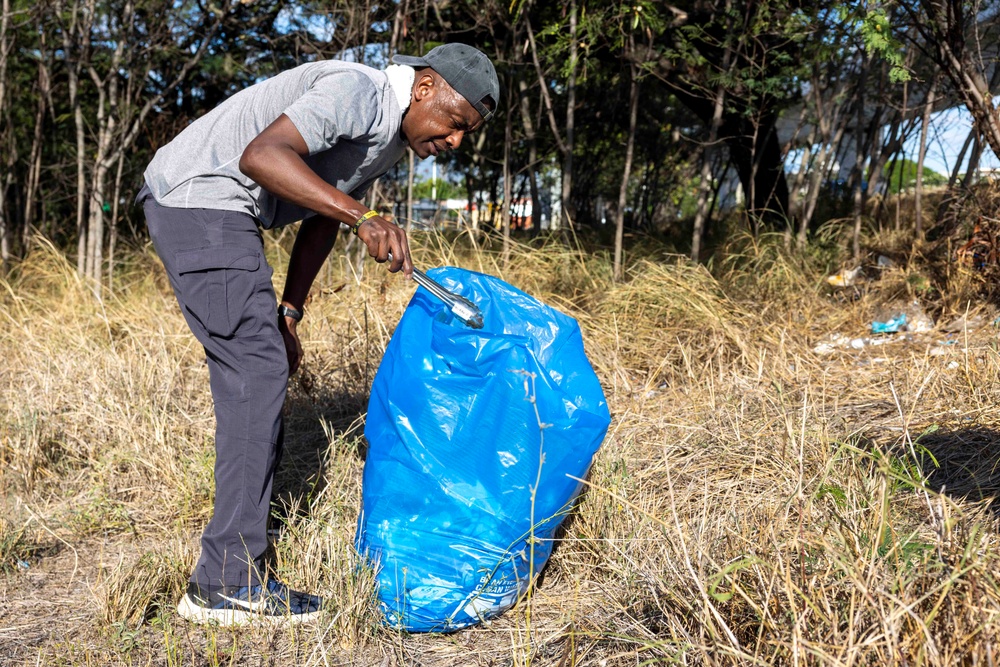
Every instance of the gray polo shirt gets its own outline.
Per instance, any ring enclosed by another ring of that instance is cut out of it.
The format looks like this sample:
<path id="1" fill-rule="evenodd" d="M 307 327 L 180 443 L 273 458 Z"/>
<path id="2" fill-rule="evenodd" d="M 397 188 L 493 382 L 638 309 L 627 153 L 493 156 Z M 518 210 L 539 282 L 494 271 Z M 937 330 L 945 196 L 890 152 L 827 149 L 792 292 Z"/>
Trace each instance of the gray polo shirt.
<path id="1" fill-rule="evenodd" d="M 402 156 L 407 146 L 401 135 L 402 110 L 385 73 L 362 65 L 339 61 L 324 61 L 298 66 L 241 91 L 187 127 L 176 138 L 158 150 L 143 175 L 155 200 L 164 207 L 219 209 L 246 212 L 258 218 L 264 228 L 282 226 L 308 217 L 313 212 L 280 200 L 239 171 L 239 160 L 247 144 L 283 113 L 289 117 L 302 136 L 310 152 L 304 161 L 326 182 L 359 200 L 377 178 L 390 169 Z"/>

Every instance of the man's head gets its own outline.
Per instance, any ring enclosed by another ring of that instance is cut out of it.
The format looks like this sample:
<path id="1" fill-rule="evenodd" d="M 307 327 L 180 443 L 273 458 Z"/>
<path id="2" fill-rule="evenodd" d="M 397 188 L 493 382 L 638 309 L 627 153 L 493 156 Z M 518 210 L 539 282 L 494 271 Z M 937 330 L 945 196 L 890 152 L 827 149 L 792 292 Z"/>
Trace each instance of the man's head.
<path id="1" fill-rule="evenodd" d="M 411 95 L 411 104 L 403 120 L 402 131 L 412 149 L 422 158 L 457 148 L 465 134 L 477 129 L 493 116 L 499 101 L 499 84 L 494 67 L 482 52 L 462 44 L 447 44 L 434 48 L 422 57 L 396 55 L 392 62 L 417 68 Z"/>

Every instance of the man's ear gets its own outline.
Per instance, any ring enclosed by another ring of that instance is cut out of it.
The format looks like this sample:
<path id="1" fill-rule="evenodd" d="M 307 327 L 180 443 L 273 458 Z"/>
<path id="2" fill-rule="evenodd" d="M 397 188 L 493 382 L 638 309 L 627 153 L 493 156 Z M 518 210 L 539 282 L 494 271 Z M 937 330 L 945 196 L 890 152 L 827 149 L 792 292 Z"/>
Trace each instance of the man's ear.
<path id="1" fill-rule="evenodd" d="M 417 76 L 413 88 L 414 101 L 419 101 L 433 96 L 436 89 L 434 77 L 429 73 L 425 73 Z"/>

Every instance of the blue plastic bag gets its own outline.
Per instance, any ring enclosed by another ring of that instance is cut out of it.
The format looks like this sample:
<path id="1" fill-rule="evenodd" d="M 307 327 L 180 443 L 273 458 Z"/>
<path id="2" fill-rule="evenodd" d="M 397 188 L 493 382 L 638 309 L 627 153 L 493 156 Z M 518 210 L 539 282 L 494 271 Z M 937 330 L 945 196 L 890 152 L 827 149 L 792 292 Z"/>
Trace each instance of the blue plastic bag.
<path id="1" fill-rule="evenodd" d="M 888 333 L 895 333 L 905 329 L 907 325 L 907 317 L 906 313 L 901 313 L 884 322 L 878 321 L 873 321 L 871 325 L 871 331 L 873 334 Z"/>
<path id="2" fill-rule="evenodd" d="M 585 354 L 577 322 L 494 277 L 450 267 L 428 272 L 445 287 L 468 298 L 483 311 L 484 329 L 470 329 L 422 287 L 415 293 L 391 339 L 372 385 L 365 431 L 369 446 L 363 477 L 363 500 L 355 547 L 376 569 L 379 599 L 388 625 L 411 632 L 456 630 L 497 615 L 514 604 L 551 555 L 554 534 L 580 490 L 581 483 L 608 429 L 610 417 L 602 388 Z"/>

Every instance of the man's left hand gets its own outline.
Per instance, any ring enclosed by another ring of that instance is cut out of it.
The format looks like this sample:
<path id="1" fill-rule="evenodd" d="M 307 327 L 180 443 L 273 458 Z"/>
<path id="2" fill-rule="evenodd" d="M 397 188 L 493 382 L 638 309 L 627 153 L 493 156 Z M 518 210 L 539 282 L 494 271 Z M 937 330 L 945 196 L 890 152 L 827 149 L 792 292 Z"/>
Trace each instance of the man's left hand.
<path id="1" fill-rule="evenodd" d="M 303 350 L 297 332 L 297 323 L 294 319 L 283 316 L 279 316 L 279 330 L 283 338 L 286 349 L 290 375 L 296 372 L 301 362 L 303 355 Z"/>

